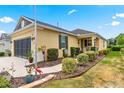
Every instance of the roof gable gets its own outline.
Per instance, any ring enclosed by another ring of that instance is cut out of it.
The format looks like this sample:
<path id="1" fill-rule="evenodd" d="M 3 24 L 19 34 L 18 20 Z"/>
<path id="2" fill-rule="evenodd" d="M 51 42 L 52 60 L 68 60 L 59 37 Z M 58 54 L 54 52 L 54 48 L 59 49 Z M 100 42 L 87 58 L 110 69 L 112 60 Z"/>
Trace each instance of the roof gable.
<path id="1" fill-rule="evenodd" d="M 81 29 L 76 29 L 71 32 L 78 35 L 84 34 L 95 33 L 93 32 Z"/>
<path id="2" fill-rule="evenodd" d="M 22 16 L 22 18 L 21 16 L 14 30 L 15 31 L 20 29 L 32 23 L 33 23 L 33 21 L 26 18 Z"/>

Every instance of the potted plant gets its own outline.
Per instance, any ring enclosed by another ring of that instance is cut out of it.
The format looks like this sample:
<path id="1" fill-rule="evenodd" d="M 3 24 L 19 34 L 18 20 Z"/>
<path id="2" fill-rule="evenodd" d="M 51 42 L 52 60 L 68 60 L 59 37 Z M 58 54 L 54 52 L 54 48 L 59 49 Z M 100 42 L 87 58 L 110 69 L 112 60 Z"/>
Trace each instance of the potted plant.
<path id="1" fill-rule="evenodd" d="M 29 63 L 33 63 L 33 60 L 32 53 L 29 53 L 27 56 Z"/>
<path id="2" fill-rule="evenodd" d="M 25 80 L 26 83 L 30 83 L 34 81 L 35 77 L 32 73 L 34 69 L 32 66 L 28 66 L 30 67 L 26 67 L 26 72 L 27 70 L 28 75 L 26 75 Z"/>
<path id="3" fill-rule="evenodd" d="M 28 59 L 29 61 L 29 63 L 33 63 L 33 57 L 30 56 Z"/>

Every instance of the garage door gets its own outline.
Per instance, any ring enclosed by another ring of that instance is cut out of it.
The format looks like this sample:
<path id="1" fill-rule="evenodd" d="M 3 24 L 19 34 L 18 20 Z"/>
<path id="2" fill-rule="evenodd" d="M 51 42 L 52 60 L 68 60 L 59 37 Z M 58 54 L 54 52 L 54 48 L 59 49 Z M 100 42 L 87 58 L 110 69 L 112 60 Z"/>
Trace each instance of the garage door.
<path id="1" fill-rule="evenodd" d="M 14 55 L 20 57 L 26 57 L 29 52 L 30 54 L 31 50 L 31 38 L 24 38 L 26 39 L 16 40 L 14 42 Z"/>

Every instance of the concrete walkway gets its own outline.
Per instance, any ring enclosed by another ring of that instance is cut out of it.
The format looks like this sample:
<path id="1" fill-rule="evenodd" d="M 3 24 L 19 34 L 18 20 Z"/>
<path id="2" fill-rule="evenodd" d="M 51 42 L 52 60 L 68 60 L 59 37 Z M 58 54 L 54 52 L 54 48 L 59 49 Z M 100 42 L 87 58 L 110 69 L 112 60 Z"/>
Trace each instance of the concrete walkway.
<path id="1" fill-rule="evenodd" d="M 26 70 L 25 65 L 28 65 L 28 60 L 22 58 L 14 57 L 0 57 L 0 72 L 4 71 L 8 71 L 9 73 L 10 74 L 14 77 L 22 77 L 27 75 L 28 74 Z M 41 70 L 42 70 L 44 74 L 49 73 L 57 72 L 61 71 L 62 67 L 62 64 L 59 64 L 55 66 L 41 68 Z M 14 72 L 12 74 L 12 69 L 11 71 L 12 67 L 14 68 Z M 4 68 L 6 69 L 3 69 Z M 34 72 L 33 73 L 34 75 Z"/>

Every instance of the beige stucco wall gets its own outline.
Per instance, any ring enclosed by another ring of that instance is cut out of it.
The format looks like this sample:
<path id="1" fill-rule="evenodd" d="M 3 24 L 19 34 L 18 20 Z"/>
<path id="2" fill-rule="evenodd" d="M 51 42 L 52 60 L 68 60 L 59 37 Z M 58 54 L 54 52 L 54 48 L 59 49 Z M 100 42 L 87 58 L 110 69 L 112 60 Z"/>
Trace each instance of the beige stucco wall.
<path id="1" fill-rule="evenodd" d="M 33 28 L 29 28 L 31 29 L 26 29 L 18 32 L 14 32 L 11 36 L 11 40 L 12 40 L 11 46 L 12 56 L 14 56 L 14 40 L 24 39 L 25 38 L 34 36 L 33 35 Z M 31 50 L 33 50 L 33 47 L 31 46 Z M 32 46 L 34 44 L 31 43 Z"/>
<path id="2" fill-rule="evenodd" d="M 99 41 L 99 50 L 106 49 L 107 47 L 107 42 L 104 40 L 100 38 Z"/>
<path id="3" fill-rule="evenodd" d="M 56 48 L 60 50 L 59 51 L 59 57 L 62 57 L 63 56 L 62 49 L 59 49 L 59 42 L 59 35 L 62 34 L 64 34 L 59 32 L 48 30 L 50 29 L 46 29 L 39 27 L 38 28 L 38 47 L 45 46 L 46 46 L 46 49 L 52 48 Z M 68 36 L 68 53 L 70 56 L 70 47 L 78 47 L 78 39 L 75 37 L 71 35 L 69 35 L 65 34 Z"/>
<path id="4" fill-rule="evenodd" d="M 70 47 L 80 47 L 78 43 L 78 39 L 76 37 L 72 36 L 69 35 L 68 38 L 68 54 L 70 55 L 71 54 L 70 51 Z"/>
<path id="5" fill-rule="evenodd" d="M 63 56 L 62 49 L 59 49 L 59 42 L 59 35 L 62 34 L 64 34 L 56 31 L 55 31 L 39 27 L 37 27 L 38 44 L 37 48 L 38 46 L 38 48 L 42 46 L 46 46 L 46 49 L 52 48 L 56 48 L 60 50 L 59 51 L 59 57 L 62 57 Z M 14 43 L 13 41 L 16 40 L 22 39 L 24 38 L 31 37 L 33 38 L 34 36 L 34 32 L 33 28 L 28 29 L 24 30 L 11 34 L 13 35 L 11 35 L 12 39 L 12 43 L 13 42 L 12 45 L 12 55 L 14 55 Z M 70 56 L 70 47 L 76 47 L 80 46 L 78 44 L 78 39 L 74 36 L 65 34 L 68 36 L 68 53 Z M 34 49 L 34 38 L 33 40 L 32 38 L 31 47 L 32 52 Z"/>

